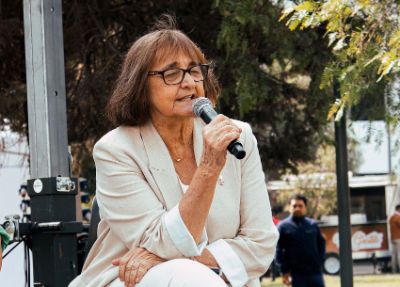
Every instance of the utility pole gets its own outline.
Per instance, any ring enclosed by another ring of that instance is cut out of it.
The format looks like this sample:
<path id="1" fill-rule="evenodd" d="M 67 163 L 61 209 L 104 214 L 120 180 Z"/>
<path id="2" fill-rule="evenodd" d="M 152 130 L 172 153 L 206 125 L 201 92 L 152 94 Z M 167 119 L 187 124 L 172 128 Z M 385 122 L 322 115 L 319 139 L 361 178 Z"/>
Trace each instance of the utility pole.
<path id="1" fill-rule="evenodd" d="M 65 287 L 77 274 L 77 244 L 76 233 L 80 231 L 82 227 L 81 223 L 76 222 L 75 203 L 76 188 L 70 177 L 67 131 L 66 108 L 62 14 L 62 0 L 25 0 L 23 1 L 28 105 L 28 116 L 31 178 L 28 182 L 28 193 L 31 198 L 31 216 L 32 224 L 28 230 L 32 240 L 32 247 L 34 274 L 34 286 L 59 287 Z"/>
<path id="2" fill-rule="evenodd" d="M 26 66 L 28 101 L 28 116 L 30 151 L 31 156 L 30 167 L 32 178 L 48 177 L 61 175 L 69 177 L 69 168 L 67 159 L 68 149 L 65 86 L 64 59 L 61 0 L 24 0 L 24 22 Z"/>
<path id="3" fill-rule="evenodd" d="M 338 229 L 339 233 L 339 246 L 340 268 L 341 287 L 353 287 L 353 267 L 352 256 L 351 233 L 350 210 L 350 198 L 348 178 L 347 140 L 346 127 L 346 116 L 344 111 L 338 121 L 335 120 L 335 134 L 336 156 L 337 191 L 337 199 L 339 223 Z M 335 80 L 333 89 L 336 100 L 340 99 L 339 85 Z"/>

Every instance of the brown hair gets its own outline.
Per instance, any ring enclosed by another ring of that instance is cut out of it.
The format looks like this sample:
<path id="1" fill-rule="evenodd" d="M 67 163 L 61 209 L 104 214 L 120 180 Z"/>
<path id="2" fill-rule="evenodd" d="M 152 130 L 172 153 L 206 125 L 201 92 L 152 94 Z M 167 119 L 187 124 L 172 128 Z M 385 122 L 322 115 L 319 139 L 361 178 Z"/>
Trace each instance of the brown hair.
<path id="1" fill-rule="evenodd" d="M 112 124 L 116 126 L 122 125 L 139 126 L 145 124 L 150 118 L 150 103 L 147 82 L 148 73 L 152 65 L 163 58 L 167 55 L 177 55 L 180 53 L 184 53 L 199 63 L 208 63 L 200 48 L 181 31 L 176 29 L 173 17 L 167 17 L 167 22 L 160 21 L 152 32 L 146 34 L 135 41 L 126 55 L 122 66 L 122 70 L 116 82 L 114 90 L 107 106 L 107 115 Z M 213 73 L 211 68 L 204 82 L 205 95 L 212 103 L 216 103 L 220 91 L 218 83 Z"/>

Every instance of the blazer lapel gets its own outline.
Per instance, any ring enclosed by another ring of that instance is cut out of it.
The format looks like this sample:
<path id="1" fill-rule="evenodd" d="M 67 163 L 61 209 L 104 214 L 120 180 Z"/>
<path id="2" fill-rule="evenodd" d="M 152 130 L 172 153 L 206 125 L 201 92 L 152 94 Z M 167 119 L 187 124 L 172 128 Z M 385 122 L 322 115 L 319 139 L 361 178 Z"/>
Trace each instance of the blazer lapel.
<path id="1" fill-rule="evenodd" d="M 142 126 L 140 130 L 144 145 L 149 161 L 149 169 L 154 179 L 164 198 L 166 205 L 166 209 L 169 210 L 175 206 L 179 201 L 182 195 L 182 193 L 175 169 L 172 160 L 169 155 L 168 149 L 151 122 L 150 122 L 144 126 Z"/>
<path id="2" fill-rule="evenodd" d="M 169 210 L 177 204 L 182 196 L 182 190 L 171 158 L 169 155 L 168 149 L 150 120 L 148 123 L 140 128 L 142 138 L 149 162 L 149 169 L 154 179 L 164 198 L 166 205 L 166 209 Z M 197 165 L 199 165 L 203 147 L 203 143 L 201 130 L 204 125 L 199 119 L 194 119 L 194 125 L 193 136 L 195 157 Z"/>
<path id="3" fill-rule="evenodd" d="M 202 128 L 205 125 L 200 118 L 195 118 L 194 123 L 193 137 L 194 149 L 197 166 L 199 166 L 200 161 L 202 153 L 203 147 Z"/>

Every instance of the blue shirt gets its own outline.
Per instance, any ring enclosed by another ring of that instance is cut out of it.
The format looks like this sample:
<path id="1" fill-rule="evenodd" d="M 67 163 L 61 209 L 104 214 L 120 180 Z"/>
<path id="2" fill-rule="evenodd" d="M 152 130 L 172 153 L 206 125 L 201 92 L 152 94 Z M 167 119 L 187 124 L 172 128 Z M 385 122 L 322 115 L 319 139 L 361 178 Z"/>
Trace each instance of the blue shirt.
<path id="1" fill-rule="evenodd" d="M 316 222 L 306 217 L 300 218 L 290 216 L 279 223 L 278 228 L 280 235 L 277 247 L 276 256 L 276 262 L 280 265 L 282 273 L 286 273 L 308 275 L 321 273 L 325 254 L 325 241 Z"/>

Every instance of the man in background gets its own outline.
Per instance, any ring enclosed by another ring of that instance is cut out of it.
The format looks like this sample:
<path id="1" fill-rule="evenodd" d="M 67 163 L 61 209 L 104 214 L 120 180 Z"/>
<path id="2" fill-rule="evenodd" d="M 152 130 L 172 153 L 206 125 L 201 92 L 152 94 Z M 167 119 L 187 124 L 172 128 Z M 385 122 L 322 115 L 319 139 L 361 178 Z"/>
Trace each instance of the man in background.
<path id="1" fill-rule="evenodd" d="M 280 235 L 277 247 L 276 259 L 281 268 L 282 278 L 284 284 L 296 287 L 325 287 L 322 272 L 322 267 L 325 255 L 325 241 L 316 222 L 311 219 L 306 217 L 307 209 L 307 198 L 302 195 L 296 194 L 290 200 L 290 216 L 279 223 L 278 228 Z"/>
<path id="2" fill-rule="evenodd" d="M 389 221 L 391 238 L 392 248 L 392 271 L 393 273 L 398 272 L 400 271 L 400 204 L 398 204 L 395 208 L 395 213 L 390 217 Z"/>

